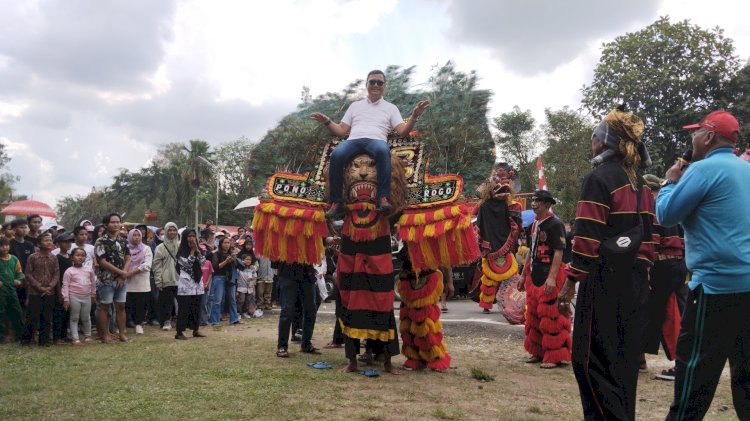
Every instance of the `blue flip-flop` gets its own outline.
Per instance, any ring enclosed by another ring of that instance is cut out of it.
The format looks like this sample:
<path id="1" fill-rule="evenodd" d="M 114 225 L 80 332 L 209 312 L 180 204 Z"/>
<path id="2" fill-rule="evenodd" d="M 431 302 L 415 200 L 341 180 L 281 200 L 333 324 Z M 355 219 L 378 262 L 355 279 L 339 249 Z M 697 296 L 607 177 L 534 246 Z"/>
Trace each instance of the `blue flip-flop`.
<path id="1" fill-rule="evenodd" d="M 332 367 L 330 363 L 323 361 L 319 362 L 309 362 L 306 364 L 310 367 L 317 369 L 331 369 Z"/>
<path id="2" fill-rule="evenodd" d="M 379 375 L 378 371 L 375 369 L 366 369 L 362 371 L 359 371 L 359 374 L 363 375 L 367 377 L 378 377 Z"/>

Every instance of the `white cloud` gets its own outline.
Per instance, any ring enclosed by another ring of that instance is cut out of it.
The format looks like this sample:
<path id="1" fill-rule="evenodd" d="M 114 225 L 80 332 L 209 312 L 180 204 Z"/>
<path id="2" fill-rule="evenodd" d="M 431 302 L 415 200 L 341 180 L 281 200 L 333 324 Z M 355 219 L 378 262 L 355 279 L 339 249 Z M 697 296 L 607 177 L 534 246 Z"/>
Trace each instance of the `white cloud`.
<path id="1" fill-rule="evenodd" d="M 120 167 L 133 171 L 150 162 L 159 144 L 199 138 L 216 145 L 243 136 L 257 140 L 286 114 L 295 110 L 303 83 L 310 87 L 312 96 L 338 90 L 375 67 L 417 65 L 414 84 L 426 83 L 431 67 L 453 60 L 460 71 L 478 70 L 481 88 L 492 89 L 491 118 L 516 106 L 531 110 L 539 122 L 546 107 L 578 106 L 581 86 L 589 81 L 603 42 L 615 35 L 638 29 L 668 13 L 674 20 L 687 18 L 704 27 L 723 26 L 742 57 L 750 56 L 750 28 L 745 21 L 749 5 L 729 0 L 716 0 L 710 9 L 697 0 L 639 0 L 626 4 L 586 0 L 567 2 L 512 1 L 442 0 L 284 0 L 261 2 L 218 0 L 165 1 L 135 0 L 129 2 L 69 0 L 4 2 L 0 22 L 0 134 L 12 159 L 8 170 L 21 177 L 17 191 L 53 202 L 63 196 L 88 193 L 92 186 L 108 185 Z"/>

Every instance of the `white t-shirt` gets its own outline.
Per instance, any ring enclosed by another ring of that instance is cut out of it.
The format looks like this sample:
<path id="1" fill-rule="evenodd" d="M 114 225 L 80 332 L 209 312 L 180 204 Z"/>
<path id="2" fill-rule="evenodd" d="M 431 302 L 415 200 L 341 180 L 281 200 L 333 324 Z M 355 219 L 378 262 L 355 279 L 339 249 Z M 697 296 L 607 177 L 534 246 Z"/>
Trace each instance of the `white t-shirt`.
<path id="1" fill-rule="evenodd" d="M 403 122 L 403 118 L 396 106 L 388 102 L 382 98 L 375 102 L 371 102 L 368 98 L 352 103 L 346 112 L 341 122 L 346 124 L 352 128 L 348 139 L 358 139 L 362 138 L 373 139 L 386 140 L 388 132 Z"/>

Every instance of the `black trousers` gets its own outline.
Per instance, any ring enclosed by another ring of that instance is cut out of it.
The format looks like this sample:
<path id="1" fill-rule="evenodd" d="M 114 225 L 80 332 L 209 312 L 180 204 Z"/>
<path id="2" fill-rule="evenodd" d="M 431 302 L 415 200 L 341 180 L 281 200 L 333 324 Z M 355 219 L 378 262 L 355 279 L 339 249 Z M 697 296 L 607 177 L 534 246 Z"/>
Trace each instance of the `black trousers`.
<path id="1" fill-rule="evenodd" d="M 34 331 L 38 331 L 38 341 L 39 345 L 46 345 L 50 343 L 50 332 L 52 325 L 52 317 L 56 299 L 55 294 L 44 296 L 28 294 L 28 305 L 26 308 L 26 326 L 22 339 L 22 343 L 30 343 L 33 338 Z"/>
<path id="2" fill-rule="evenodd" d="M 304 349 L 310 347 L 316 319 L 315 292 L 313 278 L 306 273 L 296 278 L 291 276 L 283 275 L 279 275 L 279 295 L 281 306 L 281 311 L 279 319 L 278 341 L 277 348 L 288 348 L 288 344 L 290 329 L 295 318 L 295 307 L 299 299 L 301 302 L 303 318 L 301 323 L 302 329 L 301 347 Z"/>
<path id="3" fill-rule="evenodd" d="M 177 334 L 183 333 L 186 328 L 196 331 L 199 329 L 200 307 L 201 295 L 177 295 L 178 306 L 177 323 L 176 330 Z"/>
<path id="4" fill-rule="evenodd" d="M 159 321 L 161 326 L 163 326 L 165 322 L 170 321 L 174 307 L 174 301 L 177 294 L 177 286 L 169 286 L 164 288 L 160 291 L 159 298 L 159 305 L 160 309 L 159 314 Z"/>
<path id="5" fill-rule="evenodd" d="M 683 318 L 677 346 L 676 377 L 673 402 L 666 420 L 699 420 L 703 419 L 711 403 L 722 371 L 727 360 L 729 361 L 733 402 L 737 416 L 741 420 L 750 420 L 750 318 L 747 311 L 750 306 L 750 292 L 734 294 L 710 295 L 704 293 L 702 286 L 697 286 L 690 294 Z"/>
<path id="6" fill-rule="evenodd" d="M 641 346 L 644 297 L 648 297 L 648 281 L 646 267 L 637 262 L 631 271 L 620 273 L 612 272 L 600 265 L 580 284 L 576 305 L 576 313 L 574 322 L 572 363 L 575 376 L 578 383 L 585 420 L 635 420 L 636 393 Z"/>
<path id="7" fill-rule="evenodd" d="M 69 311 L 64 310 L 62 299 L 56 300 L 53 311 L 53 321 L 52 332 L 53 340 L 57 340 L 66 339 L 68 332 L 70 317 Z"/>
<path id="8" fill-rule="evenodd" d="M 294 317 L 291 328 L 292 334 L 302 330 L 303 318 L 304 315 L 303 310 L 303 306 L 302 301 L 303 299 L 301 291 L 298 291 L 298 295 L 294 307 Z"/>
<path id="9" fill-rule="evenodd" d="M 337 316 L 335 322 L 331 343 L 336 344 L 344 344 L 345 337 L 344 337 L 342 329 Z M 338 289 L 334 284 L 334 288 L 332 292 L 333 297 L 335 301 L 335 314 L 337 315 L 339 314 L 340 298 L 338 291 Z"/>
<path id="10" fill-rule="evenodd" d="M 663 260 L 661 261 L 656 261 L 650 272 L 650 281 L 651 289 L 648 301 L 647 310 L 647 315 L 644 332 L 643 343 L 643 351 L 652 354 L 658 354 L 658 349 L 662 339 L 662 326 L 664 322 L 666 314 L 666 306 L 670 296 L 674 293 L 678 293 L 684 285 L 687 269 L 683 260 Z M 672 360 L 675 356 L 667 355 L 668 359 Z"/>
<path id="11" fill-rule="evenodd" d="M 151 292 L 127 292 L 126 305 L 132 312 L 133 316 L 133 320 L 134 324 L 139 325 L 143 324 L 145 322 L 146 308 L 148 300 L 151 295 Z"/>
<path id="12" fill-rule="evenodd" d="M 150 321 L 159 321 L 159 307 L 158 305 L 159 291 L 155 284 L 154 276 L 152 271 L 150 278 L 150 286 L 151 290 L 147 299 L 147 313 L 146 318 Z"/>

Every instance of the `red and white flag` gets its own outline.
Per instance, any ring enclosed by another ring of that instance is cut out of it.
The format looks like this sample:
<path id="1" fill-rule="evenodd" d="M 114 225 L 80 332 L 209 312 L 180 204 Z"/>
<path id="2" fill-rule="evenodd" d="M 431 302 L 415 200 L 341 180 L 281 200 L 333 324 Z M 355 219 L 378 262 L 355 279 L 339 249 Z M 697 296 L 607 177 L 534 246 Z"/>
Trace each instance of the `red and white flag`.
<path id="1" fill-rule="evenodd" d="M 538 173 L 538 189 L 543 190 L 548 190 L 546 180 L 544 175 L 544 171 L 541 159 L 541 157 L 538 157 L 536 162 Z"/>

